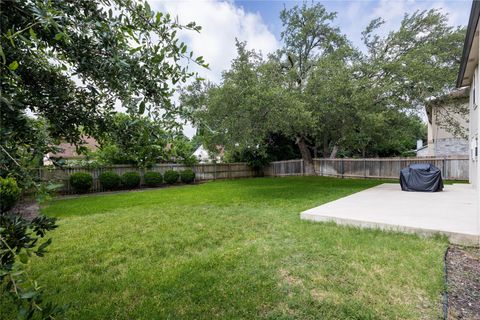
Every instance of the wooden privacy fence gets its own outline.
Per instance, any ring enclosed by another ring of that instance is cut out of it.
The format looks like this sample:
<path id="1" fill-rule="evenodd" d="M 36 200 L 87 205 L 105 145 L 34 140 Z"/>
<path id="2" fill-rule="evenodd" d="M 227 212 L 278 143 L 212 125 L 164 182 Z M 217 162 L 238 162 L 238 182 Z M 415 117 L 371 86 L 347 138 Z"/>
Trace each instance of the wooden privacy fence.
<path id="1" fill-rule="evenodd" d="M 315 175 L 340 177 L 363 178 L 398 178 L 401 169 L 413 163 L 431 163 L 441 169 L 443 178 L 454 180 L 468 180 L 469 164 L 468 158 L 372 158 L 370 159 L 314 159 Z M 55 181 L 63 183 L 63 187 L 60 191 L 64 193 L 73 193 L 69 180 L 70 175 L 76 172 L 86 172 L 91 174 L 93 178 L 93 192 L 102 190 L 98 177 L 102 172 L 113 171 L 120 175 L 133 171 L 137 172 L 141 175 L 143 184 L 143 173 L 147 171 L 155 171 L 163 174 L 168 170 L 172 169 L 178 171 L 184 170 L 190 167 L 179 164 L 158 164 L 149 169 L 143 169 L 130 165 L 116 165 L 94 168 L 73 167 L 69 168 L 52 168 L 44 167 L 38 169 L 38 178 L 43 181 Z M 224 164 L 199 164 L 191 167 L 195 172 L 197 181 L 254 177 L 256 173 L 245 163 L 228 163 Z M 303 160 L 274 161 L 264 168 L 264 176 L 292 176 L 305 175 L 304 164 Z"/>
<path id="2" fill-rule="evenodd" d="M 38 169 L 38 178 L 43 181 L 55 181 L 63 184 L 63 188 L 60 191 L 64 193 L 72 193 L 73 191 L 70 185 L 69 180 L 70 175 L 77 172 L 85 172 L 91 174 L 93 178 L 93 186 L 91 190 L 94 192 L 102 190 L 98 177 L 104 172 L 111 171 L 121 175 L 127 172 L 137 172 L 141 175 L 143 184 L 143 173 L 147 171 L 155 171 L 163 174 L 168 170 L 182 171 L 188 168 L 192 168 L 196 174 L 196 181 L 212 180 L 219 179 L 228 179 L 254 177 L 255 173 L 246 163 L 229 163 L 227 164 L 199 164 L 191 167 L 179 164 L 158 164 L 148 169 L 144 169 L 129 165 L 116 165 L 94 168 L 68 167 L 70 168 L 52 168 L 44 167 Z"/>
<path id="3" fill-rule="evenodd" d="M 314 159 L 314 163 L 315 175 L 341 177 L 364 178 L 398 178 L 401 169 L 411 164 L 418 163 L 431 163 L 441 170 L 443 179 L 460 180 L 468 180 L 469 172 L 469 161 L 468 157 L 461 157 L 457 158 L 385 158 L 351 159 L 347 158 L 341 159 Z M 304 169 L 303 160 L 290 160 L 286 161 L 271 162 L 270 167 L 265 169 L 265 174 L 269 176 L 285 176 L 304 175 Z"/>

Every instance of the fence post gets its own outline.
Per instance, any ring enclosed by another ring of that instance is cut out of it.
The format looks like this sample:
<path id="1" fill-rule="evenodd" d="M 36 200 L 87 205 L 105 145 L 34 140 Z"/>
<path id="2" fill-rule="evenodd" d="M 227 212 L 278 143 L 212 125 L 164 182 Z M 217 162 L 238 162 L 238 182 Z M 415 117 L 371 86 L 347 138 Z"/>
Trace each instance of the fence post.
<path id="1" fill-rule="evenodd" d="M 442 160 L 444 162 L 442 163 L 443 177 L 445 179 L 447 179 L 446 170 L 446 158 L 445 156 Z"/>
<path id="2" fill-rule="evenodd" d="M 344 160 L 342 157 L 341 162 L 341 177 L 343 180 L 344 176 Z"/>
<path id="3" fill-rule="evenodd" d="M 366 180 L 367 175 L 366 174 L 366 158 L 363 159 L 364 169 L 364 177 Z"/>
<path id="4" fill-rule="evenodd" d="M 302 159 L 300 163 L 301 167 L 301 175 L 303 176 L 305 172 L 304 171 L 304 160 Z"/>
<path id="5" fill-rule="evenodd" d="M 379 175 L 380 179 L 382 176 L 382 173 L 381 175 L 382 171 L 382 162 L 383 161 L 379 160 Z"/>

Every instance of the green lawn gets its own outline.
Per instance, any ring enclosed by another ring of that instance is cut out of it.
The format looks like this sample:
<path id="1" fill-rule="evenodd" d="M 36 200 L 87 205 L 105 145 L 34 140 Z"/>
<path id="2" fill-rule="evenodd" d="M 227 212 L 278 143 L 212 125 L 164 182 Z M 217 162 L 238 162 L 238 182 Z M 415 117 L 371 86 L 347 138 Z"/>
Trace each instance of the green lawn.
<path id="1" fill-rule="evenodd" d="M 424 239 L 411 235 L 342 227 L 336 225 L 301 221 L 298 215 L 301 211 L 381 183 L 373 180 L 352 180 L 316 177 L 294 177 L 290 178 L 266 178 L 211 182 L 205 184 L 117 194 L 88 196 L 72 199 L 52 201 L 43 211 L 46 215 L 58 217 L 60 227 L 51 234 L 54 241 L 47 256 L 34 260 L 33 274 L 40 275 L 39 282 L 46 285 L 47 298 L 69 304 L 68 319 L 255 319 L 435 319 L 441 316 L 441 295 L 443 288 L 443 254 L 448 242 L 441 238 Z"/>

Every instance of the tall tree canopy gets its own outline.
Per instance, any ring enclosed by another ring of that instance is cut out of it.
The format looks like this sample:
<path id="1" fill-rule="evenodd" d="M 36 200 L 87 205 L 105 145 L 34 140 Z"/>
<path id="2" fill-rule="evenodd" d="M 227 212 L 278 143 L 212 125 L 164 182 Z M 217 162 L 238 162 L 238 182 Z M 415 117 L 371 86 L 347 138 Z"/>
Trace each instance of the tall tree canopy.
<path id="1" fill-rule="evenodd" d="M 1 32 L 0 43 L 1 125 L 0 164 L 3 175 L 15 170 L 15 162 L 20 150 L 38 148 L 35 131 L 27 117 L 31 114 L 46 120 L 49 136 L 63 138 L 69 142 L 80 143 L 81 133 L 96 136 L 103 132 L 117 105 L 122 105 L 130 113 L 142 114 L 147 112 L 167 129 L 177 125 L 176 118 L 180 111 L 171 101 L 174 85 L 195 75 L 185 67 L 190 62 L 206 66 L 202 57 L 194 57 L 185 44 L 178 41 L 177 31 L 185 29 L 197 32 L 201 29 L 193 22 L 183 26 L 168 14 L 153 11 L 147 2 L 130 0 L 72 1 L 14 0 L 1 3 Z"/>
<path id="2" fill-rule="evenodd" d="M 384 21 L 378 19 L 373 20 L 362 34 L 367 49 L 363 52 L 355 48 L 333 24 L 335 13 L 330 13 L 319 3 L 308 5 L 304 4 L 280 12 L 284 28 L 282 35 L 284 47 L 264 60 L 257 52 L 246 49 L 246 43 L 238 43 L 238 56 L 233 60 L 231 68 L 223 74 L 222 84 L 205 86 L 202 91 L 199 84 L 184 91 L 181 100 L 184 106 L 194 110 L 193 118 L 207 135 L 233 149 L 245 147 L 257 150 L 266 150 L 270 134 L 279 135 L 296 142 L 308 172 L 313 170 L 312 154 L 322 153 L 326 156 L 383 156 L 400 155 L 414 148 L 416 139 L 425 136 L 425 126 L 416 114 L 432 97 L 441 96 L 453 88 L 460 56 L 460 50 L 464 35 L 464 29 L 447 26 L 447 16 L 437 10 L 423 11 L 405 15 L 399 28 L 382 37 L 377 31 Z"/>
<path id="3" fill-rule="evenodd" d="M 448 16 L 435 9 L 427 11 L 418 11 L 410 15 L 405 15 L 398 30 L 393 31 L 384 36 L 378 34 L 379 28 L 386 22 L 380 18 L 374 19 L 367 27 L 362 34 L 364 43 L 368 50 L 362 56 L 359 76 L 365 80 L 365 85 L 375 90 L 376 102 L 402 109 L 422 108 L 433 97 L 437 97 L 449 92 L 453 88 L 457 76 L 465 34 L 465 29 L 461 27 L 454 28 L 448 25 Z"/>

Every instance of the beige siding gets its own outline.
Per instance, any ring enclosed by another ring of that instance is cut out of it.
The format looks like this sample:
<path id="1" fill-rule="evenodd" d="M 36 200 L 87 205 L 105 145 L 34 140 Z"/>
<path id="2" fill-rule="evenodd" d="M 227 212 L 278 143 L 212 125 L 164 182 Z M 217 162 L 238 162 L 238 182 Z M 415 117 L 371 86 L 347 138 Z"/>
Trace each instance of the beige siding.
<path id="1" fill-rule="evenodd" d="M 425 153 L 417 153 L 417 156 L 439 157 L 452 156 L 468 156 L 469 152 L 469 144 L 467 139 L 459 134 L 450 129 L 448 124 L 452 121 L 463 128 L 464 133 L 468 133 L 469 127 L 468 114 L 462 114 L 458 111 L 459 107 L 467 110 L 468 104 L 467 96 L 454 98 L 454 102 L 441 102 L 433 103 L 427 108 L 430 112 L 428 124 L 428 147 Z M 459 105 L 462 101 L 464 103 Z"/>

